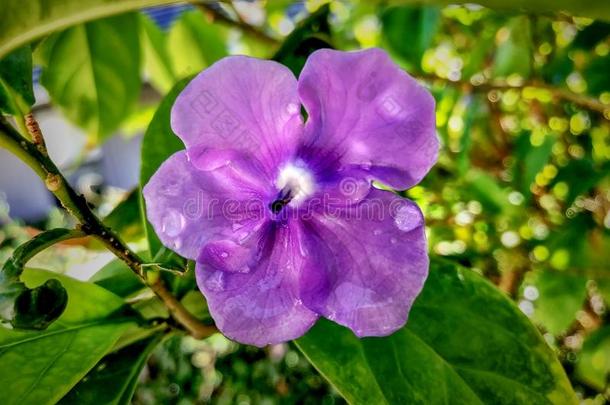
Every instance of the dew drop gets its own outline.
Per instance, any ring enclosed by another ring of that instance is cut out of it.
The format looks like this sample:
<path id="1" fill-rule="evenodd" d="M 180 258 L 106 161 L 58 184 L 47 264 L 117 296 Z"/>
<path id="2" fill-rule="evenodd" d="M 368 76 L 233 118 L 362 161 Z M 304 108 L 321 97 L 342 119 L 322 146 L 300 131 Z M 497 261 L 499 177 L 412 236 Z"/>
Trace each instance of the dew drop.
<path id="1" fill-rule="evenodd" d="M 395 238 L 391 238 L 390 241 L 392 244 L 396 244 L 397 243 L 397 239 Z"/>
<path id="2" fill-rule="evenodd" d="M 161 194 L 170 197 L 179 195 L 180 191 L 180 184 L 176 181 L 171 181 L 161 186 L 160 191 Z"/>
<path id="3" fill-rule="evenodd" d="M 378 229 L 377 229 L 373 231 L 373 234 L 376 236 L 378 236 L 382 234 L 382 230 Z"/>
<path id="4" fill-rule="evenodd" d="M 295 114 L 299 111 L 299 107 L 297 104 L 293 103 L 289 103 L 286 108 L 287 112 L 291 115 Z"/>
<path id="5" fill-rule="evenodd" d="M 361 163 L 360 167 L 364 170 L 370 170 L 372 166 L 372 162 L 368 161 L 366 162 Z"/>
<path id="6" fill-rule="evenodd" d="M 229 257 L 229 256 L 228 252 L 223 252 L 225 251 L 221 252 L 220 256 L 223 258 L 225 258 L 225 259 Z"/>
<path id="7" fill-rule="evenodd" d="M 268 275 L 260 280 L 258 281 L 257 285 L 261 291 L 267 291 L 278 287 L 281 283 L 282 279 L 281 275 L 276 272 L 276 273 L 272 275 Z"/>
<path id="8" fill-rule="evenodd" d="M 216 291 L 223 291 L 225 288 L 225 284 L 224 273 L 221 271 L 216 271 L 208 277 L 205 281 L 205 285 L 209 290 Z"/>
<path id="9" fill-rule="evenodd" d="M 163 218 L 162 223 L 162 227 L 161 231 L 167 236 L 172 238 L 177 236 L 183 229 L 185 225 L 185 218 L 178 211 L 170 209 Z"/>
<path id="10" fill-rule="evenodd" d="M 421 222 L 421 218 L 418 210 L 415 206 L 404 204 L 397 209 L 395 215 L 394 221 L 396 225 L 401 231 L 408 232 L 418 227 Z"/>

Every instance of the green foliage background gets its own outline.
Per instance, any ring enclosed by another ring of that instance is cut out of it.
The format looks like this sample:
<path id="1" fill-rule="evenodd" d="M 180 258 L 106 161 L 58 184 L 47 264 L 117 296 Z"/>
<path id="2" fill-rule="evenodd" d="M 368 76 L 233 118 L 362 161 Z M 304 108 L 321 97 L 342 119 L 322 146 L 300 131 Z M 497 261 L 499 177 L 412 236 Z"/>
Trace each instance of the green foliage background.
<path id="1" fill-rule="evenodd" d="M 376 46 L 386 49 L 396 62 L 430 89 L 437 101 L 437 127 L 442 146 L 439 162 L 421 184 L 403 193 L 424 210 L 432 262 L 430 279 L 413 309 L 407 326 L 389 338 L 357 340 L 348 330 L 323 320 L 298 341 L 263 349 L 241 346 L 217 334 L 199 341 L 180 332 L 163 305 L 144 285 L 154 279 L 162 279 L 181 303 L 206 325 L 212 322 L 194 282 L 192 265 L 163 247 L 142 214 L 140 191 L 132 190 L 108 215 L 101 200 L 95 210 L 108 226 L 136 247 L 149 266 L 143 281 L 116 259 L 85 282 L 24 266 L 33 255 L 46 248 L 29 266 L 69 268 L 69 251 L 61 241 L 82 236 L 55 229 L 14 251 L 35 232 L 73 226 L 74 222 L 58 211 L 43 223 L 34 224 L 6 221 L 0 232 L 0 310 L 11 309 L 17 295 L 29 293 L 22 319 L 45 330 L 21 331 L 0 328 L 0 383 L 6 403 L 263 403 L 505 403 L 602 404 L 610 401 L 610 104 L 610 14 L 608 2 L 488 1 L 484 5 L 412 4 L 408 1 L 307 1 L 296 6 L 292 1 L 253 2 L 248 10 L 237 4 L 198 4 L 187 11 L 166 31 L 161 31 L 139 8 L 171 2 L 136 0 L 7 1 L 0 19 L 0 110 L 15 118 L 15 127 L 24 133 L 26 116 L 34 102 L 31 78 L 32 63 L 42 67 L 42 82 L 56 108 L 86 132 L 91 148 L 119 130 L 143 133 L 141 184 L 145 183 L 162 161 L 182 146 L 169 127 L 169 111 L 176 96 L 194 74 L 227 54 L 242 53 L 283 62 L 298 74 L 310 52 L 325 46 L 345 50 Z M 47 287 L 62 316 L 38 313 Z M 74 240 L 81 250 L 98 251 L 102 245 L 89 238 Z M 143 99 L 142 91 L 152 91 L 156 97 Z"/>

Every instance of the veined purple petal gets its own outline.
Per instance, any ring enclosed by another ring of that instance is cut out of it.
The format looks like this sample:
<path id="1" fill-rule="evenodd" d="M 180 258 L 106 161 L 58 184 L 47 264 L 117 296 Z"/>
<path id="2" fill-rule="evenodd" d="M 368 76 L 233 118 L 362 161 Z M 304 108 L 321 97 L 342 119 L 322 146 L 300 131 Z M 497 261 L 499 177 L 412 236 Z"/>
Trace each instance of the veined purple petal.
<path id="1" fill-rule="evenodd" d="M 364 201 L 339 211 L 320 211 L 302 225 L 307 232 L 323 242 L 316 250 L 318 256 L 314 260 L 325 264 L 324 269 L 310 273 L 310 281 L 301 283 L 301 298 L 310 309 L 353 330 L 357 336 L 382 336 L 390 334 L 405 324 L 410 307 L 421 289 L 427 276 L 429 263 L 424 228 L 423 216 L 417 205 L 390 192 L 373 189 Z"/>
<path id="2" fill-rule="evenodd" d="M 188 160 L 185 150 L 176 153 L 163 163 L 143 190 L 148 218 L 164 245 L 169 247 L 185 257 L 195 260 L 199 255 L 203 246 L 212 239 L 223 239 L 237 235 L 256 225 L 264 222 L 267 217 L 267 208 L 262 204 L 272 189 L 272 184 L 266 184 L 253 166 L 249 162 L 234 158 L 223 165 L 219 165 L 212 170 L 204 171 L 198 169 Z"/>
<path id="3" fill-rule="evenodd" d="M 262 347 L 266 345 L 287 341 L 302 336 L 312 325 L 319 316 L 304 305 L 299 296 L 300 276 L 310 273 L 311 262 L 300 252 L 303 235 L 299 223 L 294 221 L 284 225 L 274 222 L 267 222 L 245 245 L 256 257 L 250 256 L 246 250 L 231 241 L 225 241 L 220 244 L 213 242 L 211 247 L 207 245 L 197 263 L 196 273 L 199 287 L 206 297 L 211 314 L 217 326 L 223 334 L 237 341 Z"/>
<path id="4" fill-rule="evenodd" d="M 197 147 L 199 155 L 207 149 L 218 150 L 232 149 L 259 161 L 260 165 L 266 169 L 268 174 L 272 175 L 279 164 L 292 154 L 302 133 L 302 121 L 296 79 L 290 70 L 277 62 L 262 60 L 244 56 L 231 56 L 218 61 L 195 77 L 178 97 L 172 110 L 171 119 L 172 128 L 185 143 L 190 155 L 192 147 Z"/>
<path id="5" fill-rule="evenodd" d="M 316 162 L 319 171 L 333 171 L 347 166 L 361 171 L 361 175 L 378 180 L 395 188 L 405 189 L 418 183 L 436 161 L 438 150 L 438 141 L 435 130 L 434 100 L 430 93 L 392 62 L 388 55 L 381 49 L 372 49 L 354 52 L 345 52 L 323 49 L 315 52 L 309 57 L 299 79 L 298 88 L 300 97 L 309 115 L 305 130 L 305 141 L 300 153 L 306 160 Z"/>

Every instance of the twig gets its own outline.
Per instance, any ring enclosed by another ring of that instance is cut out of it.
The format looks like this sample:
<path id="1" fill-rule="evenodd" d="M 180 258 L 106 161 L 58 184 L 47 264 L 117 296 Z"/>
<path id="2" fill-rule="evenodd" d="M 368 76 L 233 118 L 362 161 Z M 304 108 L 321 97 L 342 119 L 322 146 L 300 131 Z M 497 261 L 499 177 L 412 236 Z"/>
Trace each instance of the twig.
<path id="1" fill-rule="evenodd" d="M 461 80 L 455 81 L 430 74 L 415 74 L 414 77 L 424 81 L 441 81 L 447 84 L 458 87 L 468 87 L 475 91 L 481 91 L 485 92 L 493 90 L 502 90 L 531 88 L 548 90 L 555 98 L 571 102 L 582 107 L 599 113 L 603 115 L 610 113 L 610 104 L 605 104 L 596 98 L 576 93 L 564 88 L 560 88 L 540 81 L 528 81 L 515 85 L 502 81 L 492 81 L 483 83 L 476 85 L 467 80 Z"/>
<path id="2" fill-rule="evenodd" d="M 227 25 L 235 27 L 248 34 L 270 45 L 276 46 L 280 44 L 280 40 L 261 30 L 253 26 L 246 23 L 242 20 L 238 21 L 232 19 L 209 4 L 205 3 L 196 3 L 195 6 L 204 13 L 211 16 L 211 18 Z"/>
<path id="3" fill-rule="evenodd" d="M 56 196 L 63 206 L 78 222 L 81 231 L 98 239 L 112 252 L 123 261 L 139 276 L 146 282 L 146 276 L 143 270 L 144 261 L 125 244 L 110 228 L 106 227 L 96 215 L 92 212 L 83 196 L 77 194 L 69 184 L 51 159 L 39 150 L 38 145 L 22 137 L 4 118 L 0 116 L 0 146 L 6 148 L 34 170 L 39 177 L 44 181 L 48 189 Z M 179 301 L 168 291 L 161 278 L 152 283 L 147 283 L 150 288 L 165 304 L 176 321 L 182 325 L 191 335 L 197 338 L 202 338 L 210 335 L 215 332 L 216 328 L 205 325 L 199 321 L 183 307 Z M 31 116 L 31 120 L 36 121 Z"/>

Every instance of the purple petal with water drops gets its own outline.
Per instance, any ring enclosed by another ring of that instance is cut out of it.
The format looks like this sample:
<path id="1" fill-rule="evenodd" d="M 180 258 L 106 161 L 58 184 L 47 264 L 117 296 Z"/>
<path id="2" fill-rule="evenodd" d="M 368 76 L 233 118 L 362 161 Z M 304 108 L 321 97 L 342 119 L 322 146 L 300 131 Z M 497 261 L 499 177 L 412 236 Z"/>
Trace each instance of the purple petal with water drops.
<path id="1" fill-rule="evenodd" d="M 304 223 L 305 227 L 323 243 L 317 250 L 316 262 L 325 263 L 324 270 L 311 273 L 309 282 L 302 282 L 301 298 L 310 309 L 353 330 L 359 336 L 381 336 L 390 334 L 405 324 L 410 307 L 420 291 L 427 276 L 429 263 L 424 228 L 423 216 L 417 205 L 390 192 L 374 189 L 362 202 L 339 211 L 320 212 Z"/>
<path id="2" fill-rule="evenodd" d="M 301 252 L 304 235 L 298 221 L 283 225 L 275 222 L 269 222 L 255 232 L 251 233 L 251 237 L 240 246 L 232 241 L 215 242 L 205 247 L 197 264 L 196 273 L 199 287 L 206 297 L 211 314 L 217 326 L 223 334 L 237 341 L 261 347 L 270 344 L 288 341 L 302 336 L 313 324 L 319 316 L 306 307 L 300 299 L 300 279 L 303 274 L 309 274 L 313 263 Z"/>
<path id="3" fill-rule="evenodd" d="M 271 185 L 266 184 L 248 162 L 236 158 L 205 172 L 198 169 L 188 160 L 185 150 L 175 154 L 165 161 L 144 188 L 143 193 L 146 205 L 147 216 L 163 244 L 187 258 L 196 259 L 199 255 L 204 244 L 213 239 L 223 239 L 231 236 L 244 224 L 255 224 L 265 222 L 267 209 L 262 204 L 270 191 Z"/>
<path id="4" fill-rule="evenodd" d="M 302 133 L 302 120 L 296 80 L 290 69 L 276 62 L 262 60 L 244 56 L 231 56 L 218 61 L 195 77 L 178 97 L 172 110 L 171 119 L 172 130 L 184 141 L 188 150 L 196 145 L 200 149 L 231 149 L 249 155 L 251 159 L 257 160 L 269 173 L 273 173 L 279 164 L 292 154 Z"/>
<path id="5" fill-rule="evenodd" d="M 299 153 L 321 170 L 338 170 L 344 167 L 361 170 L 361 175 L 376 179 L 395 188 L 405 189 L 419 182 L 437 160 L 438 143 L 435 128 L 434 100 L 430 93 L 396 65 L 382 49 L 372 49 L 354 52 L 345 52 L 323 49 L 315 52 L 309 57 L 299 79 L 298 89 L 301 100 L 309 115 L 305 130 L 305 141 Z"/>

